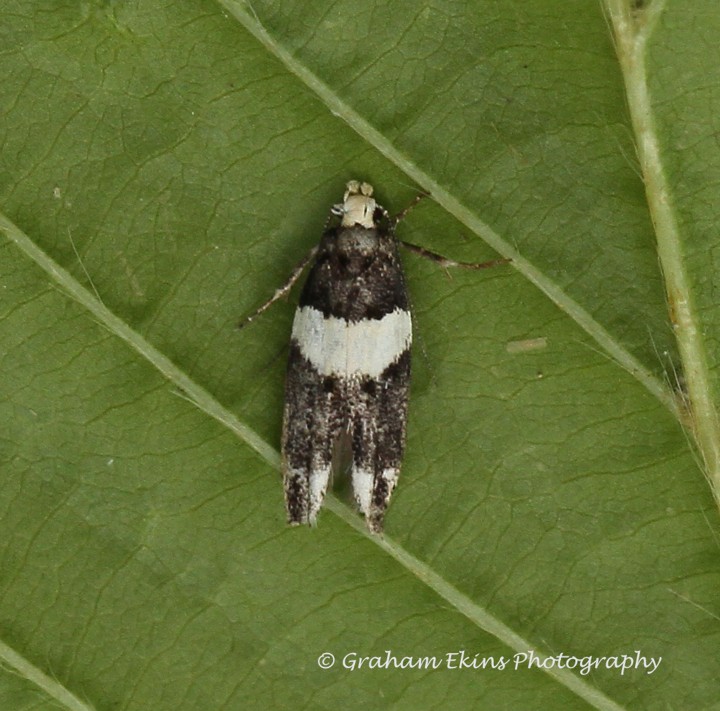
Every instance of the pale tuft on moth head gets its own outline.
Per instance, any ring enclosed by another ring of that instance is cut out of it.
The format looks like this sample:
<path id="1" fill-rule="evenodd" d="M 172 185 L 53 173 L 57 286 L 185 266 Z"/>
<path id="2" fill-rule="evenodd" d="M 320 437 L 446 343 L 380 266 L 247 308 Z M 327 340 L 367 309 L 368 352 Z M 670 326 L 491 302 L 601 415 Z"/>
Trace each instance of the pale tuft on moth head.
<path id="1" fill-rule="evenodd" d="M 378 207 L 376 201 L 372 198 L 373 188 L 371 184 L 354 181 L 348 181 L 342 204 L 334 205 L 332 212 L 342 218 L 341 226 L 346 227 L 352 227 L 356 224 L 369 229 L 375 227 L 375 212 Z"/>

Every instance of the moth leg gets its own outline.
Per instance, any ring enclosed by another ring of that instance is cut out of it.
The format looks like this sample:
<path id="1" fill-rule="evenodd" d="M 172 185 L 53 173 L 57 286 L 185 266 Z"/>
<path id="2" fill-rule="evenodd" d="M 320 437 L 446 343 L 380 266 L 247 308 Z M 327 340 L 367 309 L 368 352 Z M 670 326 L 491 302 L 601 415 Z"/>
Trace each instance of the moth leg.
<path id="1" fill-rule="evenodd" d="M 424 193 L 420 193 L 399 213 L 392 218 L 392 222 L 393 226 L 397 226 L 397 224 L 407 217 L 411 210 L 415 208 L 420 201 L 429 196 Z"/>
<path id="2" fill-rule="evenodd" d="M 400 244 L 410 251 L 437 263 L 444 268 L 457 267 L 472 269 L 476 270 L 488 268 L 508 263 L 513 260 L 504 258 L 478 263 L 459 262 L 451 259 L 420 246 L 399 239 Z M 410 204 L 399 213 L 392 218 L 393 225 L 397 226 L 422 199 L 427 198 L 429 194 L 419 193 Z"/>
<path id="3" fill-rule="evenodd" d="M 287 377 L 282 443 L 283 473 L 287 516 L 289 524 L 314 524 L 329 484 L 333 466 L 334 444 L 342 432 L 343 420 L 341 413 L 342 397 L 338 378 L 331 376 L 321 377 L 310 363 L 303 357 L 296 343 L 291 345 Z"/>
<path id="4" fill-rule="evenodd" d="M 353 459 L 351 472 L 353 492 L 360 511 L 364 514 L 368 529 L 373 533 L 381 533 L 384 525 L 384 516 L 394 489 L 398 481 L 405 444 L 409 376 L 410 372 L 410 351 L 406 350 L 398 359 L 386 369 L 378 380 L 364 379 L 354 386 L 358 389 L 357 404 L 351 417 Z"/>
<path id="5" fill-rule="evenodd" d="M 316 244 L 294 268 L 287 282 L 281 287 L 276 290 L 272 297 L 257 309 L 249 316 L 238 323 L 238 327 L 242 328 L 250 323 L 258 316 L 265 311 L 274 303 L 281 298 L 287 295 L 299 278 L 306 267 L 315 257 L 319 247 Z"/>
<path id="6" fill-rule="evenodd" d="M 437 263 L 444 268 L 458 267 L 477 270 L 493 267 L 509 263 L 513 260 L 506 258 L 502 258 L 479 263 L 458 262 L 431 251 L 425 248 L 405 241 L 399 240 L 400 244 L 407 249 L 412 252 Z"/>

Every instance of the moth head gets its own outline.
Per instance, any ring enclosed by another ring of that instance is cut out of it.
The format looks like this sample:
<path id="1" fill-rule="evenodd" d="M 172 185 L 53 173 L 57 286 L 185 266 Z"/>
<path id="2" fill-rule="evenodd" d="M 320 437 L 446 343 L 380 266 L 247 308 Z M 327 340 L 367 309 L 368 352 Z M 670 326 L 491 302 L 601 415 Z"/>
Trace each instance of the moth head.
<path id="1" fill-rule="evenodd" d="M 376 201 L 372 198 L 373 188 L 370 184 L 357 181 L 351 181 L 347 183 L 342 205 L 338 207 L 337 213 L 342 216 L 342 226 L 349 227 L 358 224 L 367 228 L 375 227 L 375 212 L 378 207 Z"/>

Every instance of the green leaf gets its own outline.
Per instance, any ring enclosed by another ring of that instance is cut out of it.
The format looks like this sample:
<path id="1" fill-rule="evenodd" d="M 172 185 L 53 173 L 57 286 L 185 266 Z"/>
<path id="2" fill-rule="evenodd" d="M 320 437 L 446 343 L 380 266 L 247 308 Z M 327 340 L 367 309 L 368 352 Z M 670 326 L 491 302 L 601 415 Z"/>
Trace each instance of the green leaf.
<path id="1" fill-rule="evenodd" d="M 714 78 L 720 20 L 712 5 L 681 9 L 661 2 L 554 3 L 435 2 L 333 3 L 206 1 L 10 0 L 2 9 L 0 186 L 0 341 L 3 353 L 0 524 L 0 708 L 164 710 L 489 708 L 584 709 L 718 708 L 718 515 L 703 471 L 716 482 L 718 340 L 715 187 L 720 177 Z M 294 305 L 282 302 L 241 332 L 237 321 L 269 297 L 318 238 L 328 210 L 351 177 L 373 182 L 380 202 L 396 213 L 421 189 L 431 193 L 400 227 L 401 237 L 456 259 L 477 261 L 508 255 L 514 264 L 483 272 L 445 272 L 413 255 L 405 255 L 417 333 L 407 455 L 383 539 L 371 536 L 342 496 L 330 496 L 316 530 L 286 528 L 278 466 L 284 355 Z M 593 672 L 513 662 L 529 649 L 557 660 L 561 654 L 599 661 Z M 435 657 L 439 668 L 349 668 L 354 656 L 388 663 L 388 649 L 397 659 Z M 657 670 L 608 668 L 608 657 L 663 657 Z M 446 655 L 461 651 L 488 668 L 453 670 Z M 328 671 L 316 662 L 327 651 L 337 659 Z"/>

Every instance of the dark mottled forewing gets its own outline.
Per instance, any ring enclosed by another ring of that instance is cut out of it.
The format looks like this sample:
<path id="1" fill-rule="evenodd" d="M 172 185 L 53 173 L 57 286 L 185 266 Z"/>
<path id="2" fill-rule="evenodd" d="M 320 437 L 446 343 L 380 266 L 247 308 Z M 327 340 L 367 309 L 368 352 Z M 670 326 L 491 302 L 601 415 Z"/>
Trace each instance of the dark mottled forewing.
<path id="1" fill-rule="evenodd" d="M 282 441 L 284 485 L 288 520 L 290 524 L 314 523 L 319 510 L 332 473 L 333 446 L 343 427 L 343 399 L 340 380 L 332 376 L 321 377 L 313 367 L 301 354 L 297 343 L 291 342 L 286 382 L 286 393 Z"/>
<path id="2" fill-rule="evenodd" d="M 312 306 L 328 316 L 333 316 L 355 322 L 367 318 L 378 319 L 399 308 L 408 310 L 408 298 L 402 269 L 397 252 L 396 242 L 391 230 L 368 229 L 356 226 L 351 228 L 331 228 L 324 233 L 315 262 L 310 271 L 300 297 L 299 306 Z M 369 241 L 375 243 L 371 253 L 361 247 Z"/>
<path id="3" fill-rule="evenodd" d="M 398 481 L 405 443 L 408 396 L 410 377 L 410 352 L 408 348 L 397 362 L 388 367 L 379 380 L 364 379 L 351 383 L 348 400 L 351 404 L 350 414 L 353 456 L 352 473 L 353 490 L 358 506 L 365 517 L 370 530 L 376 533 L 383 531 L 384 517 L 392 492 Z"/>

